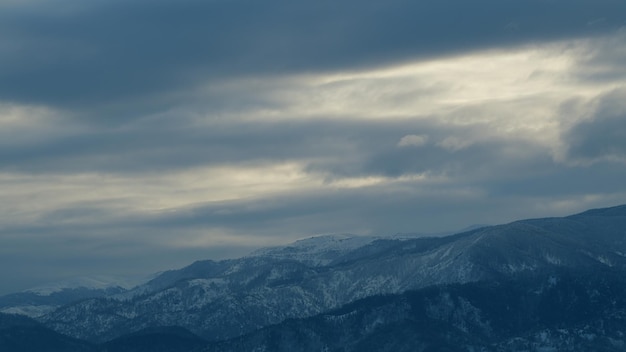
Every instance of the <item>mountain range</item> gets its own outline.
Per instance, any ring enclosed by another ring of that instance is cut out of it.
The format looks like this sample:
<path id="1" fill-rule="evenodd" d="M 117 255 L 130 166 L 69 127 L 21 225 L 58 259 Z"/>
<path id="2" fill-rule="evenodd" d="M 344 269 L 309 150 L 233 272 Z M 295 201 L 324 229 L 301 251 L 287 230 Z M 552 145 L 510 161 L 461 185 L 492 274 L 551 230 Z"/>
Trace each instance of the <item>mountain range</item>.
<path id="1" fill-rule="evenodd" d="M 103 297 L 124 292 L 140 283 L 148 281 L 146 278 L 124 278 L 104 276 L 93 276 L 89 277 L 79 277 L 43 285 L 20 292 L 0 296 L 0 312 L 5 313 L 23 315 L 36 318 L 51 312 L 64 305 L 81 300 L 91 298 Z"/>
<path id="2" fill-rule="evenodd" d="M 260 250 L 242 258 L 219 261 L 198 261 L 182 269 L 168 271 L 139 286 L 65 304 L 44 315 L 27 327 L 65 341 L 101 351 L 368 351 L 578 351 L 582 350 L 621 351 L 625 349 L 626 302 L 626 205 L 592 210 L 566 217 L 523 220 L 503 225 L 482 227 L 450 236 L 417 238 L 368 238 L 343 235 L 315 237 L 286 246 Z M 15 324 L 0 328 L 0 348 L 15 332 Z"/>

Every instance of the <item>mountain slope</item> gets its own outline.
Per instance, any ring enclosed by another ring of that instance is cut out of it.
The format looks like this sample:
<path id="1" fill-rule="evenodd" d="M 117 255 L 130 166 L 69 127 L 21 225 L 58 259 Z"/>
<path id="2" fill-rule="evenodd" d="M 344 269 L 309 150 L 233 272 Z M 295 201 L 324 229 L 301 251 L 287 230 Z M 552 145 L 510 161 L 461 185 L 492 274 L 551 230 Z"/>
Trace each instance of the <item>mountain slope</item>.
<path id="1" fill-rule="evenodd" d="M 63 305 L 85 299 L 100 297 L 122 293 L 125 289 L 118 287 L 113 287 L 102 289 L 93 289 L 82 287 L 78 288 L 65 288 L 54 292 L 43 294 L 38 291 L 27 291 L 10 294 L 0 297 L 0 312 L 11 314 L 19 314 L 35 318 L 53 311 Z"/>
<path id="2" fill-rule="evenodd" d="M 93 341 L 105 341 L 130 332 L 153 326 L 179 325 L 209 340 L 219 340 L 238 336 L 287 319 L 312 316 L 368 296 L 399 293 L 435 285 L 501 280 L 511 276 L 528 273 L 541 274 L 559 269 L 574 268 L 582 270 L 624 270 L 626 266 L 626 206 L 583 213 L 568 217 L 526 220 L 504 225 L 482 228 L 453 236 L 407 240 L 377 240 L 336 255 L 326 263 L 312 263 L 292 257 L 256 256 L 218 262 L 208 261 L 197 262 L 180 270 L 167 272 L 127 294 L 106 299 L 93 299 L 67 306 L 43 317 L 42 321 L 59 332 Z"/>
<path id="3" fill-rule="evenodd" d="M 156 328 L 146 329 L 132 334 L 126 335 L 102 344 L 102 347 L 105 352 L 182 352 L 195 350 L 205 346 L 207 342 L 187 330 L 179 327 L 160 327 Z"/>
<path id="4" fill-rule="evenodd" d="M 354 250 L 371 243 L 378 238 L 372 237 L 367 237 L 344 234 L 342 235 L 333 235 L 319 236 L 297 241 L 291 245 L 259 249 L 248 255 L 251 257 L 262 257 L 286 260 L 293 260 L 301 262 L 309 266 L 323 266 L 331 263 L 338 258 Z"/>
<path id="5" fill-rule="evenodd" d="M 286 321 L 231 340 L 212 343 L 204 351 L 209 352 L 260 351 L 408 351 L 622 351 L 626 345 L 626 281 L 622 273 L 608 269 L 601 272 L 580 273 L 567 270 L 557 270 L 551 274 L 534 276 L 522 275 L 499 282 L 485 282 L 439 286 L 397 295 L 372 297 L 357 301 L 339 309 L 309 318 Z"/>
<path id="6" fill-rule="evenodd" d="M 7 352 L 99 352 L 100 350 L 95 346 L 86 342 L 75 339 L 62 335 L 43 326 L 35 321 L 25 317 L 5 314 L 0 313 L 0 351 Z"/>
<path id="7" fill-rule="evenodd" d="M 36 351 L 164 352 L 317 351 L 407 351 L 490 351 L 497 352 L 520 351 L 623 351 L 626 344 L 626 277 L 623 271 L 608 267 L 588 269 L 554 268 L 553 272 L 515 274 L 503 280 L 433 286 L 400 294 L 370 297 L 350 303 L 340 308 L 308 318 L 290 319 L 229 340 L 207 343 L 183 328 L 169 327 L 147 329 L 95 346 L 61 336 L 63 349 L 56 349 L 59 343 L 49 336 L 60 336 L 42 328 L 35 322 L 22 317 L 8 317 L 9 324 L 4 323 L 0 314 L 0 348 L 4 351 Z M 13 345 L 2 344 L 7 330 L 15 337 L 15 331 L 6 329 L 7 325 L 20 325 L 29 329 L 28 339 L 12 339 Z"/>
<path id="8" fill-rule="evenodd" d="M 101 276 L 93 276 L 89 277 L 79 277 L 51 283 L 33 288 L 20 292 L 0 296 L 0 312 L 11 314 L 19 314 L 35 318 L 53 311 L 59 307 L 77 301 L 92 298 L 102 297 L 119 294 L 139 284 L 147 281 L 146 279 L 136 278 L 125 278 Z"/>

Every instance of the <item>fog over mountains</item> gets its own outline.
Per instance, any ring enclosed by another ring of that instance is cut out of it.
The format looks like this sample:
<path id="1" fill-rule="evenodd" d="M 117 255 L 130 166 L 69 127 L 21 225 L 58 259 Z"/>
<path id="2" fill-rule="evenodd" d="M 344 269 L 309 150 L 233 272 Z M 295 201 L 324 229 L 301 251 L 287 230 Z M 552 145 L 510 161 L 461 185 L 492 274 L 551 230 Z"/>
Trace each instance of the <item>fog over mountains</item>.
<path id="1" fill-rule="evenodd" d="M 1 351 L 93 350 L 98 351 L 425 351 L 563 351 L 572 350 L 622 351 L 626 342 L 623 332 L 626 324 L 626 205 L 592 210 L 566 217 L 523 220 L 504 225 L 484 227 L 449 236 L 421 238 L 370 238 L 339 235 L 312 238 L 281 247 L 259 250 L 239 259 L 199 261 L 181 269 L 164 272 L 147 282 L 128 290 L 121 287 L 102 288 L 98 291 L 74 288 L 50 294 L 49 311 L 32 320 L 13 315 L 2 315 L 0 346 Z M 30 291 L 30 298 L 17 294 L 0 297 L 4 312 L 22 313 L 17 307 L 30 299 L 33 307 L 43 301 L 43 296 Z M 28 345 L 32 336 L 41 335 L 52 342 L 49 347 Z"/>

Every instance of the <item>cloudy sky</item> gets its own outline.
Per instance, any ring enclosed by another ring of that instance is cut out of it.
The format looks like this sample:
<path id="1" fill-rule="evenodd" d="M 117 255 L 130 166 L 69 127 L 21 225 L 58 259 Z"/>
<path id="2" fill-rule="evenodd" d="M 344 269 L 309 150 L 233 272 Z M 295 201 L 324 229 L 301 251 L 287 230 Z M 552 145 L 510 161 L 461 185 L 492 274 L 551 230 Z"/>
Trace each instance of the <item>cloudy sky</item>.
<path id="1" fill-rule="evenodd" d="M 568 215 L 588 208 L 626 204 L 626 2 L 619 0 L 382 0 L 169 0 L 0 0 L 0 294 L 71 276 L 96 274 L 134 275 L 179 267 L 200 259 L 218 259 L 242 255 L 256 248 L 326 233 L 372 235 L 457 230 L 473 224 L 497 224 L 523 218 Z"/>

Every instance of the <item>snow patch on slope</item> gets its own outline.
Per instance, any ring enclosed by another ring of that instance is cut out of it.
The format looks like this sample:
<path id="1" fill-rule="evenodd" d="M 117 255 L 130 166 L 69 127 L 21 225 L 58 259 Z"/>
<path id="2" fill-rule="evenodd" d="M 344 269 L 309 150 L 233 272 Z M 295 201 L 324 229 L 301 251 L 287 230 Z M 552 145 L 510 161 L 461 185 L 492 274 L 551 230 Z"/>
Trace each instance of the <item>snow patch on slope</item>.
<path id="1" fill-rule="evenodd" d="M 108 276 L 92 276 L 88 277 L 78 277 L 47 284 L 23 291 L 42 296 L 48 296 L 70 289 L 77 289 L 81 288 L 93 290 L 101 290 L 109 288 L 120 287 L 126 289 L 132 288 L 146 281 L 146 278 L 126 277 L 124 278 Z"/>
<path id="2" fill-rule="evenodd" d="M 41 305 L 24 305 L 22 306 L 10 307 L 0 310 L 0 312 L 7 314 L 22 315 L 27 316 L 31 318 L 36 318 L 44 315 L 50 313 L 55 310 L 59 306 Z"/>
<path id="3" fill-rule="evenodd" d="M 327 265 L 340 255 L 351 251 L 371 243 L 380 237 L 363 236 L 359 236 L 347 234 L 334 234 L 332 235 L 316 236 L 300 240 L 285 246 L 262 248 L 252 252 L 248 257 L 267 257 L 277 259 L 287 259 L 296 260 L 303 263 L 314 266 L 320 266 Z"/>

